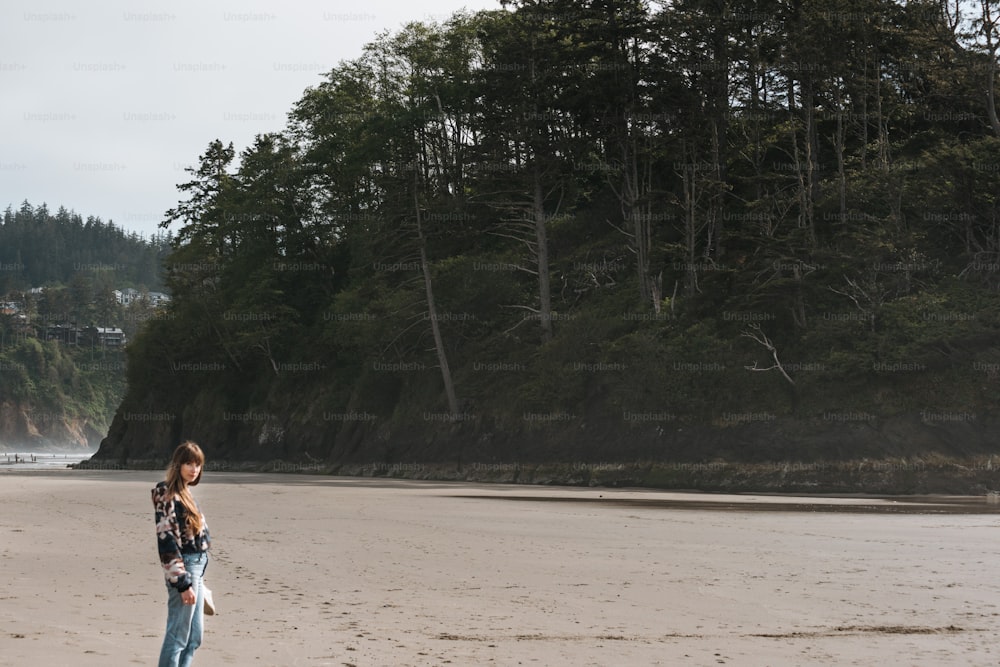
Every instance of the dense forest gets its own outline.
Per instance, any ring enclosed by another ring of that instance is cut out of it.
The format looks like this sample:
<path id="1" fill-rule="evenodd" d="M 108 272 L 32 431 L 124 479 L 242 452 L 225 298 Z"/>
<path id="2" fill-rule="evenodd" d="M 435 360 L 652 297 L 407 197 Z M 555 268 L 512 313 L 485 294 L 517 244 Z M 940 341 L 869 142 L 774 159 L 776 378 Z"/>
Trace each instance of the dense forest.
<path id="1" fill-rule="evenodd" d="M 129 460 L 162 457 L 180 436 L 198 439 L 215 459 L 393 463 L 446 461 L 509 464 L 561 461 L 814 461 L 923 455 L 970 456 L 991 452 L 997 435 L 993 409 L 1000 394 L 1000 216 L 1000 132 L 995 91 L 1000 33 L 1000 2 L 864 0 L 677 2 L 506 0 L 494 11 L 459 13 L 443 23 L 415 23 L 371 41 L 357 58 L 337 65 L 290 109 L 286 131 L 262 135 L 240 152 L 222 139 L 210 142 L 162 225 L 174 233 L 167 269 L 171 316 L 152 323 L 129 348 L 129 391 L 98 457 Z"/>
<path id="2" fill-rule="evenodd" d="M 78 274 L 105 278 L 111 289 L 128 287 L 158 290 L 162 287 L 161 266 L 170 242 L 166 234 L 148 240 L 94 216 L 84 217 L 61 206 L 53 215 L 45 203 L 35 206 L 26 201 L 15 211 L 8 205 L 0 222 L 0 296 L 34 287 L 69 285 Z"/>
<path id="3" fill-rule="evenodd" d="M 45 204 L 34 206 L 25 201 L 16 212 L 7 207 L 0 225 L 0 450 L 95 448 L 108 427 L 125 393 L 125 352 L 84 340 L 81 330 L 89 326 L 121 329 L 130 338 L 157 312 L 146 299 L 122 305 L 113 292 L 130 288 L 141 292 L 162 289 L 161 266 L 171 243 L 167 234 L 146 240 L 91 215 L 86 220 L 61 206 L 53 216 Z"/>

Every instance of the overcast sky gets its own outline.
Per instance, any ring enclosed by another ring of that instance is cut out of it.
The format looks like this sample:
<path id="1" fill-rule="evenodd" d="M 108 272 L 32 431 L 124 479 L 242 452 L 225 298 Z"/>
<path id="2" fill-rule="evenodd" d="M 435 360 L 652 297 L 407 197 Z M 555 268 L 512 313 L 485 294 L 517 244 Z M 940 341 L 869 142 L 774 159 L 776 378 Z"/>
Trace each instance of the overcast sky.
<path id="1" fill-rule="evenodd" d="M 254 0 L 176 0 L 170 3 L 141 0 L 4 0 L 0 8 L 0 207 L 47 203 L 53 212 L 61 205 L 84 216 L 92 215 L 148 237 L 180 196 L 176 188 L 213 138 L 232 141 L 238 153 L 249 145 L 256 133 L 281 130 L 292 104 L 338 62 L 359 56 L 362 46 L 384 30 L 395 31 L 408 21 L 439 21 L 464 8 L 470 11 L 499 8 L 499 0 L 370 0 L 360 1 Z"/>

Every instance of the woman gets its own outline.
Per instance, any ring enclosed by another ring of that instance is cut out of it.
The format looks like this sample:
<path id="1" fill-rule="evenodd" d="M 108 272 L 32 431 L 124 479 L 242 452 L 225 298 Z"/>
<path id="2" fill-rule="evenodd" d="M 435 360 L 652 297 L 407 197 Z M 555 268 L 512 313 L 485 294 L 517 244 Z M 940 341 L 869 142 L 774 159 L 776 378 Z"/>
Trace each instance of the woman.
<path id="1" fill-rule="evenodd" d="M 158 663 L 159 667 L 186 667 L 192 663 L 194 651 L 201 645 L 203 627 L 203 611 L 204 589 L 202 581 L 207 564 L 210 538 L 205 519 L 191 493 L 191 488 L 199 483 L 204 463 L 204 455 L 200 447 L 192 441 L 186 441 L 176 448 L 166 474 L 166 480 L 158 483 L 152 491 L 159 556 L 164 569 L 168 596 L 168 614 L 165 635 Z"/>

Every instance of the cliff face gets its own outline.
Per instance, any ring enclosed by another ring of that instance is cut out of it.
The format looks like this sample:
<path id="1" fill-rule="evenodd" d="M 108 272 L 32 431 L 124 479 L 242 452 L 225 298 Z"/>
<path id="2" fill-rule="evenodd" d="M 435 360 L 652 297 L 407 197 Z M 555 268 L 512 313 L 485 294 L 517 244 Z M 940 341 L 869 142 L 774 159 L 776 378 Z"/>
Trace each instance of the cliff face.
<path id="1" fill-rule="evenodd" d="M 26 405 L 9 400 L 0 402 L 0 446 L 5 448 L 32 451 L 61 450 L 83 450 L 94 449 L 101 441 L 103 434 L 90 420 L 69 417 L 55 412 L 38 410 Z"/>
<path id="2" fill-rule="evenodd" d="M 536 429 L 476 421 L 449 424 L 425 422 L 393 427 L 363 413 L 349 419 L 309 418 L 316 406 L 283 416 L 260 412 L 218 414 L 207 402 L 167 418 L 166 413 L 119 413 L 96 455 L 82 467 L 162 468 L 176 443 L 189 436 L 205 448 L 209 470 L 293 472 L 503 483 L 621 486 L 729 492 L 866 494 L 885 495 L 936 494 L 976 495 L 998 491 L 1000 423 L 991 417 L 938 423 L 919 414 L 858 423 L 796 421 L 787 419 L 723 428 L 691 425 L 669 429 L 659 425 L 625 428 L 618 422 L 591 420 Z"/>
<path id="3" fill-rule="evenodd" d="M 577 415 L 543 424 L 526 418 L 504 421 L 484 415 L 453 421 L 418 416 L 407 421 L 360 413 L 335 413 L 313 394 L 281 397 L 268 407 L 241 412 L 227 412 L 223 395 L 206 390 L 175 410 L 150 397 L 144 409 L 120 408 L 94 459 L 130 465 L 165 461 L 174 447 L 182 440 L 190 437 L 202 446 L 211 461 L 232 463 L 281 461 L 330 470 L 340 466 L 412 464 L 505 465 L 584 464 L 621 462 L 678 463 L 725 462 L 747 464 L 778 462 L 836 462 L 870 460 L 894 460 L 929 456 L 963 461 L 996 453 L 1000 435 L 1000 422 L 988 414 L 957 414 L 945 419 L 918 413 L 881 417 L 866 415 L 859 421 L 773 417 L 726 426 L 659 421 L 627 421 L 580 410 Z"/>

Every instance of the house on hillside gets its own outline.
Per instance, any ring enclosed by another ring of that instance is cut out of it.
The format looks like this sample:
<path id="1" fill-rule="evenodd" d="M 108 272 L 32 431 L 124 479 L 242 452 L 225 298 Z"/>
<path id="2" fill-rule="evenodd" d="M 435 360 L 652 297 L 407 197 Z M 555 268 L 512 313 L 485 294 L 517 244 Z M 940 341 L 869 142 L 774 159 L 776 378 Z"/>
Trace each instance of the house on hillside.
<path id="1" fill-rule="evenodd" d="M 150 291 L 149 296 L 150 302 L 153 307 L 158 308 L 167 305 L 171 299 L 170 296 L 161 292 Z"/>
<path id="2" fill-rule="evenodd" d="M 128 306 L 141 298 L 142 293 L 133 288 L 126 288 L 122 290 L 114 290 L 113 292 L 117 302 L 124 306 Z"/>
<path id="3" fill-rule="evenodd" d="M 85 328 L 82 333 L 83 343 L 99 347 L 116 348 L 123 347 L 126 343 L 126 336 L 122 329 L 115 327 L 97 327 L 91 326 Z"/>
<path id="4" fill-rule="evenodd" d="M 78 345 L 81 341 L 81 331 L 78 327 L 68 324 L 47 325 L 44 330 L 44 340 L 55 340 L 67 344 Z"/>
<path id="5" fill-rule="evenodd" d="M 133 288 L 125 288 L 113 292 L 118 303 L 126 307 L 139 300 L 145 296 L 148 300 L 150 305 L 155 308 L 165 306 L 170 300 L 170 296 L 162 292 L 151 291 L 147 293 L 143 293 Z"/>

